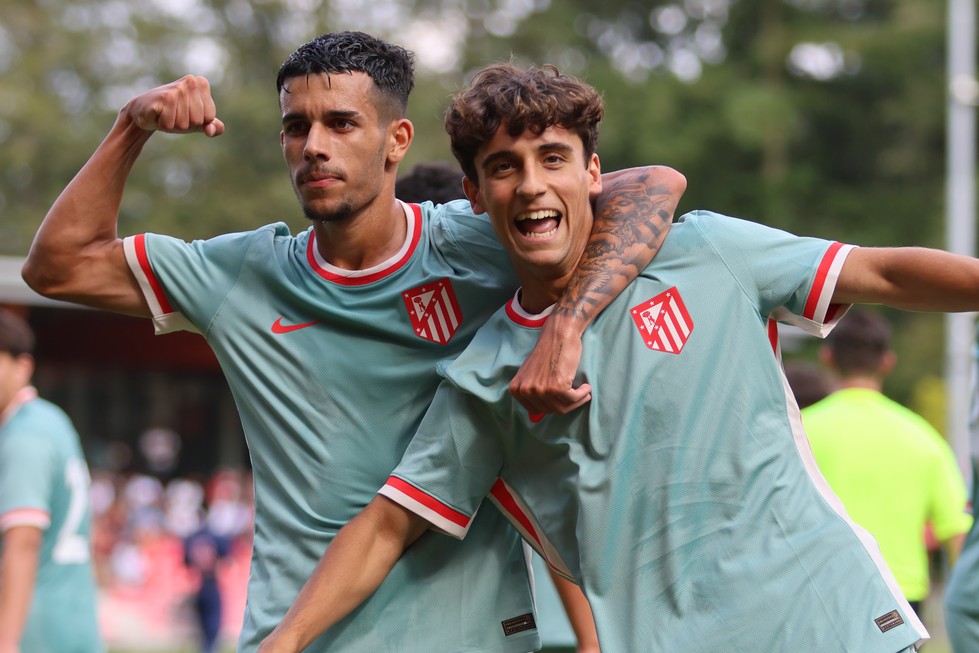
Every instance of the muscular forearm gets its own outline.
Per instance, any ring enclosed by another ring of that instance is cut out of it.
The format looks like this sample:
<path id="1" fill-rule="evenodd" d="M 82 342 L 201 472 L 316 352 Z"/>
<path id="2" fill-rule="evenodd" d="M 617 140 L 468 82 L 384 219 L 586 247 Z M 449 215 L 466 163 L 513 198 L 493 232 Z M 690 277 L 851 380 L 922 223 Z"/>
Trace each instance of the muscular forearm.
<path id="1" fill-rule="evenodd" d="M 876 303 L 906 310 L 954 312 L 979 310 L 979 259 L 952 254 L 941 250 L 911 247 L 897 248 L 856 248 L 849 254 L 842 268 L 833 297 L 834 303 Z"/>
<path id="2" fill-rule="evenodd" d="M 551 320 L 572 322 L 580 333 L 639 273 L 652 260 L 665 238 L 686 185 L 684 176 L 671 168 L 662 165 L 618 171 L 603 175 L 603 191 L 595 201 L 595 218 L 592 233 L 579 266 L 553 311 Z"/>
<path id="3" fill-rule="evenodd" d="M 3 552 L 0 558 L 0 651 L 16 651 L 28 616 L 36 578 L 41 537 L 40 529 L 29 527 L 14 527 L 6 532 L 3 537 Z"/>
<path id="4" fill-rule="evenodd" d="M 301 651 L 329 628 L 345 617 L 378 588 L 407 547 L 427 528 L 427 523 L 382 497 L 378 497 L 357 516 L 341 529 L 282 621 L 262 644 L 259 653 L 280 653 Z"/>
<path id="5" fill-rule="evenodd" d="M 581 353 L 581 336 L 587 326 L 639 273 L 652 259 L 665 237 L 686 184 L 685 177 L 668 167 L 654 166 L 616 172 L 603 176 L 603 191 L 596 201 L 593 231 L 580 264 L 540 333 L 537 344 L 511 382 L 510 392 L 531 413 L 570 412 L 590 400 L 590 385 L 572 386 Z"/>
<path id="6" fill-rule="evenodd" d="M 110 131 L 97 150 L 64 190 L 49 211 L 39 228 L 23 271 L 24 280 L 38 292 L 47 296 L 129 313 L 144 314 L 145 308 L 141 302 L 133 303 L 135 283 L 127 269 L 121 242 L 117 236 L 117 219 L 127 179 L 139 154 L 152 132 L 138 128 L 123 110 Z"/>

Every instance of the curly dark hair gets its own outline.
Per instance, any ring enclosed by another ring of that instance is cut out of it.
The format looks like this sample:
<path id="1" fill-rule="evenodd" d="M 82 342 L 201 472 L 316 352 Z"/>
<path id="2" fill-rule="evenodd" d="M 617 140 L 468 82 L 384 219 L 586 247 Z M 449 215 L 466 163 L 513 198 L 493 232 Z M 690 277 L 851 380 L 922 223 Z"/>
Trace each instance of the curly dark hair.
<path id="1" fill-rule="evenodd" d="M 577 133 L 582 139 L 587 161 L 596 150 L 599 124 L 604 116 L 604 102 L 593 87 L 573 77 L 561 74 L 555 66 L 549 65 L 524 69 L 511 63 L 500 63 L 488 66 L 477 73 L 466 88 L 456 94 L 445 114 L 445 127 L 450 137 L 452 151 L 467 177 L 478 184 L 475 157 L 480 147 L 492 140 L 499 128 L 505 124 L 509 134 L 516 136 L 529 129 L 536 135 L 555 125 Z"/>
<path id="2" fill-rule="evenodd" d="M 381 40 L 362 32 L 346 31 L 323 34 L 302 45 L 293 52 L 280 67 L 277 76 L 277 91 L 281 93 L 289 79 L 313 74 L 364 73 L 370 77 L 383 98 L 387 100 L 387 114 L 393 118 L 405 117 L 409 95 L 413 87 L 414 54 L 401 47 Z"/>

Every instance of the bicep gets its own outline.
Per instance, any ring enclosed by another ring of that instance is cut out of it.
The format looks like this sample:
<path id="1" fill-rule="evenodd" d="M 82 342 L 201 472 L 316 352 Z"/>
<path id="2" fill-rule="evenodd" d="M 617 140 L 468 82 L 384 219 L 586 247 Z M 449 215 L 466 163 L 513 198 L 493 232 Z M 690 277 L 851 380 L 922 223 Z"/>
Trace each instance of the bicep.
<path id="1" fill-rule="evenodd" d="M 37 292 L 49 298 L 76 303 L 95 308 L 141 317 L 153 317 L 138 283 L 127 262 L 122 238 L 107 242 L 91 245 L 77 256 L 62 259 L 54 252 L 44 252 L 33 249 L 23 269 L 24 280 Z"/>

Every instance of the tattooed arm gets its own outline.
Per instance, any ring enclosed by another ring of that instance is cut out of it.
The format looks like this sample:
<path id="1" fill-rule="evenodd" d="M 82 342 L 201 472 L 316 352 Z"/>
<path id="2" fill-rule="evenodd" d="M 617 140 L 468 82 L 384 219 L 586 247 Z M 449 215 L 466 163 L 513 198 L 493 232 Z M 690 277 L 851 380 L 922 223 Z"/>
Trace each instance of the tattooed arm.
<path id="1" fill-rule="evenodd" d="M 587 383 L 575 389 L 573 383 L 581 353 L 581 336 L 588 325 L 639 273 L 652 260 L 665 238 L 680 199 L 686 187 L 685 176 L 663 165 L 623 170 L 603 175 L 603 191 L 595 200 L 593 230 L 583 258 L 563 295 L 552 312 L 540 334 L 537 345 L 510 383 L 510 392 L 530 413 L 569 412 L 589 401 L 591 388 Z"/>

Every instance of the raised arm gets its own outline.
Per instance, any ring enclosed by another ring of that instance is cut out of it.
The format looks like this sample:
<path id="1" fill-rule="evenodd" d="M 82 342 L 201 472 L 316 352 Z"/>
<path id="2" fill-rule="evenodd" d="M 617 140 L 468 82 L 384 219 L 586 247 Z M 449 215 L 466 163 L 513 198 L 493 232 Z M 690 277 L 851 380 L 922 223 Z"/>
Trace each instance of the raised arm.
<path id="1" fill-rule="evenodd" d="M 131 170 L 144 145 L 155 130 L 176 133 L 200 132 L 212 137 L 223 133 L 224 125 L 217 117 L 208 82 L 202 77 L 187 76 L 177 81 L 151 90 L 133 99 L 123 107 L 109 133 L 92 156 L 61 194 L 45 217 L 37 233 L 22 273 L 27 284 L 42 295 L 108 310 L 150 318 L 150 311 L 126 262 L 121 239 L 117 236 L 117 221 L 124 190 Z"/>
<path id="2" fill-rule="evenodd" d="M 603 191 L 596 201 L 594 227 L 583 258 L 568 287 L 541 331 L 537 345 L 510 383 L 510 392 L 531 413 L 569 412 L 590 400 L 590 386 L 586 384 L 574 389 L 573 383 L 581 353 L 581 336 L 587 326 L 638 274 L 652 260 L 665 238 L 686 185 L 685 176 L 665 165 L 623 170 L 603 175 Z"/>
<path id="3" fill-rule="evenodd" d="M 298 653 L 329 628 L 350 613 L 378 588 L 402 554 L 429 526 L 429 522 L 382 496 L 376 496 L 368 506 L 341 529 L 281 622 L 261 644 L 258 653 Z"/>
<path id="4" fill-rule="evenodd" d="M 860 247 L 850 252 L 842 268 L 833 296 L 833 303 L 848 304 L 857 303 L 880 304 L 906 310 L 952 312 L 979 311 L 979 259 L 954 254 L 940 250 L 914 247 L 894 248 L 866 248 Z"/>

